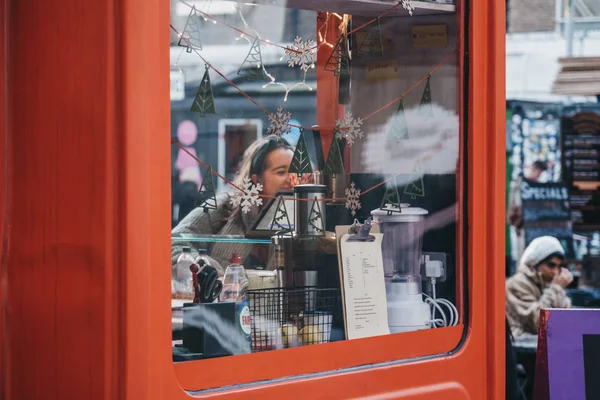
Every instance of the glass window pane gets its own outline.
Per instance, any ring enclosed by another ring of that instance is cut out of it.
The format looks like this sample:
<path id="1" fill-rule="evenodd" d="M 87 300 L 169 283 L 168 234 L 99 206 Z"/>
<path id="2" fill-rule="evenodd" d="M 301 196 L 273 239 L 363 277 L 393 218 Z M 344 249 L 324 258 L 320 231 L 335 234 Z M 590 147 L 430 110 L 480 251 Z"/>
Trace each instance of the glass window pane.
<path id="1" fill-rule="evenodd" d="M 273 5 L 245 2 L 172 0 L 171 87 L 172 186 L 173 203 L 172 258 L 173 359 L 177 362 L 275 350 L 368 337 L 450 327 L 462 321 L 463 268 L 461 251 L 462 203 L 460 100 L 459 40 L 461 28 L 454 1 L 342 1 L 292 0 Z"/>

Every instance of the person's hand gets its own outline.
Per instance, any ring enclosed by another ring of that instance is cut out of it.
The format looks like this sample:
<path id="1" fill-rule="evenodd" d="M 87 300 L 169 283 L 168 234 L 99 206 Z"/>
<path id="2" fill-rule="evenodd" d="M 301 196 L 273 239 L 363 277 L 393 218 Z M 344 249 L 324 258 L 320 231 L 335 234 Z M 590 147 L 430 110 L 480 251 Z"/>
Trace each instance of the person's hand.
<path id="1" fill-rule="evenodd" d="M 294 173 L 290 173 L 287 177 L 285 182 L 284 185 L 286 188 L 292 188 L 298 185 L 303 184 L 313 183 L 314 181 L 314 177 L 312 173 L 307 173 L 303 174 L 301 178 L 297 178 L 299 177 Z"/>
<path id="2" fill-rule="evenodd" d="M 554 278 L 552 282 L 557 284 L 562 287 L 565 288 L 573 281 L 573 276 L 571 272 L 566 268 L 562 268 L 560 273 L 556 276 Z"/>
<path id="3" fill-rule="evenodd" d="M 314 183 L 314 177 L 312 173 L 306 173 L 305 175 L 304 173 L 300 179 L 300 184 L 310 184 Z"/>
<path id="4" fill-rule="evenodd" d="M 296 174 L 292 173 L 288 173 L 288 175 L 284 184 L 284 187 L 287 188 L 292 188 L 300 183 L 300 181 Z"/>

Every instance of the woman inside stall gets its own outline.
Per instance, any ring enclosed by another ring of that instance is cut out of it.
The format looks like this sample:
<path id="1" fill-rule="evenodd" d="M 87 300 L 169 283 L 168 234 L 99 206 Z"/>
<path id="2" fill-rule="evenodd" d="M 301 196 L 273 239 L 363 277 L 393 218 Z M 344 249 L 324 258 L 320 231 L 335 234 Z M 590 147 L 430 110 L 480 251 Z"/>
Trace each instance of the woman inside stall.
<path id="1" fill-rule="evenodd" d="M 263 188 L 261 194 L 267 198 L 263 200 L 263 205 L 268 204 L 268 198 L 275 196 L 280 189 L 290 189 L 297 183 L 297 176 L 288 173 L 288 169 L 293 156 L 293 148 L 286 140 L 276 136 L 267 136 L 256 141 L 250 145 L 244 153 L 239 170 L 233 182 L 239 189 L 244 187 L 244 179 L 249 178 L 254 185 L 261 184 Z M 232 201 L 234 188 L 230 187 L 228 192 L 217 194 L 217 208 L 205 210 L 202 206 L 193 209 L 172 231 L 172 237 L 198 237 L 204 235 L 244 235 L 258 216 L 260 212 L 260 207 L 251 207 L 250 211 L 246 213 L 241 209 L 240 205 L 234 206 Z M 265 246 L 239 243 L 203 243 L 180 241 L 173 241 L 172 248 L 172 263 L 175 264 L 183 246 L 191 247 L 193 257 L 197 256 L 197 249 L 206 249 L 211 259 L 212 265 L 222 275 L 232 253 L 238 253 L 241 257 L 246 268 L 253 268 L 266 265 Z M 305 176 L 303 180 L 310 178 Z"/>

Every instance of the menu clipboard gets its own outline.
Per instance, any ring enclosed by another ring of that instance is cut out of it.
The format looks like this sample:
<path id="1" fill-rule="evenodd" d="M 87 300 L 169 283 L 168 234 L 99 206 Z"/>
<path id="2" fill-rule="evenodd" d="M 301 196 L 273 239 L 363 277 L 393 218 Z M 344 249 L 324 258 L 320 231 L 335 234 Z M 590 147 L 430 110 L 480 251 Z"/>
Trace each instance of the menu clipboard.
<path id="1" fill-rule="evenodd" d="M 383 234 L 379 232 L 378 226 L 373 226 L 370 233 L 375 237 L 375 241 L 369 242 L 348 242 L 350 226 L 336 226 L 336 233 L 339 257 L 338 261 L 346 338 L 349 340 L 389 334 L 383 260 L 381 246 Z"/>

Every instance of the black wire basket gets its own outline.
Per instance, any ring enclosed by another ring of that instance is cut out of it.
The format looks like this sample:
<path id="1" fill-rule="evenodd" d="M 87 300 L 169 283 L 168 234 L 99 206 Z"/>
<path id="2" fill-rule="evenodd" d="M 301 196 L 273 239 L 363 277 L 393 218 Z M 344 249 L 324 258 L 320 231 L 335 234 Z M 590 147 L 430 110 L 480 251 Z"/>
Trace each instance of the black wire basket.
<path id="1" fill-rule="evenodd" d="M 343 323 L 340 290 L 336 289 L 302 288 L 289 289 L 281 288 L 250 290 L 248 294 L 252 321 L 252 352 L 258 352 L 307 345 L 326 343 L 331 341 L 332 327 Z"/>

